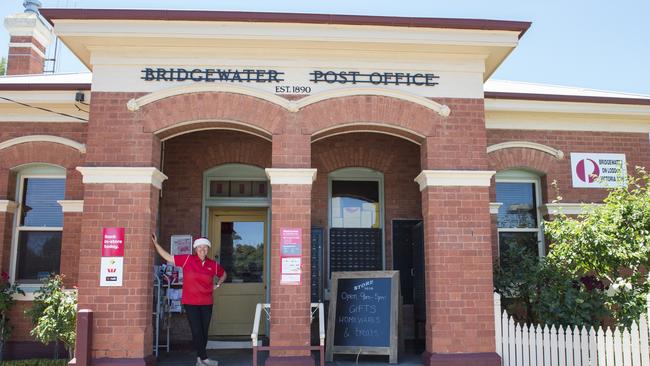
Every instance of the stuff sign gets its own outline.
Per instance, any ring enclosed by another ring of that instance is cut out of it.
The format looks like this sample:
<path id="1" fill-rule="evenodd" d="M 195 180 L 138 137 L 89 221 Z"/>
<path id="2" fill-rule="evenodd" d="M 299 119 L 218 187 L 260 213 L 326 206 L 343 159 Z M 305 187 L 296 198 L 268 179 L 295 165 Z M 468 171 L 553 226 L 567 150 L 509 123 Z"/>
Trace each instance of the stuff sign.
<path id="1" fill-rule="evenodd" d="M 123 276 L 124 274 L 123 267 L 125 228 L 103 228 L 102 233 L 102 256 L 100 264 L 100 286 L 105 287 L 118 287 L 123 285 Z"/>
<path id="2" fill-rule="evenodd" d="M 582 188 L 607 188 L 624 186 L 626 183 L 626 162 L 624 154 L 608 154 L 586 153 L 571 153 L 571 162 L 573 187 Z"/>

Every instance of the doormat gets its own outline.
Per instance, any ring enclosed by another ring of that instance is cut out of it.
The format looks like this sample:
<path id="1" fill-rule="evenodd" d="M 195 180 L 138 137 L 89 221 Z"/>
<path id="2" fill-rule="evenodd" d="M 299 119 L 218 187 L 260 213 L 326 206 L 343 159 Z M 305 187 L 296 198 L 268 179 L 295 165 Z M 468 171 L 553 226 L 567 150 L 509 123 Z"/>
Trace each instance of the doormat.
<path id="1" fill-rule="evenodd" d="M 206 348 L 209 349 L 252 349 L 252 341 L 208 341 Z"/>

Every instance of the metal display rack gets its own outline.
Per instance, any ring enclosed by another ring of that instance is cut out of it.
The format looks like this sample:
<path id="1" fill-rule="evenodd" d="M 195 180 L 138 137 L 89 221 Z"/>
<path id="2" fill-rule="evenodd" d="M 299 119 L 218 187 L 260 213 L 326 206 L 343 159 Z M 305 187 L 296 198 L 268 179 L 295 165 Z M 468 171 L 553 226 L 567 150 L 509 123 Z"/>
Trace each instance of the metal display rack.
<path id="1" fill-rule="evenodd" d="M 154 273 L 154 301 L 153 318 L 154 334 L 153 351 L 155 356 L 158 357 L 161 348 L 165 349 L 168 353 L 170 350 L 170 324 L 171 316 L 168 294 L 169 284 L 165 284 L 158 273 Z M 166 335 L 164 344 L 161 344 L 160 333 L 162 327 Z"/>

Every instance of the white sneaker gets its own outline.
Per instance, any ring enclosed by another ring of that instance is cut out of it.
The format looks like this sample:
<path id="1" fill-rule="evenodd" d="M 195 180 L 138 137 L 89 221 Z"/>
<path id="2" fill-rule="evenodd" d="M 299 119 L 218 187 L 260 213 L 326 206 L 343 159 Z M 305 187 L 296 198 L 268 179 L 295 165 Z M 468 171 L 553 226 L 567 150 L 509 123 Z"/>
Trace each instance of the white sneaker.
<path id="1" fill-rule="evenodd" d="M 206 366 L 206 362 L 205 364 L 198 356 L 195 364 L 195 366 Z"/>
<path id="2" fill-rule="evenodd" d="M 209 366 L 218 366 L 218 361 L 207 358 L 207 359 L 201 361 L 206 365 Z"/>

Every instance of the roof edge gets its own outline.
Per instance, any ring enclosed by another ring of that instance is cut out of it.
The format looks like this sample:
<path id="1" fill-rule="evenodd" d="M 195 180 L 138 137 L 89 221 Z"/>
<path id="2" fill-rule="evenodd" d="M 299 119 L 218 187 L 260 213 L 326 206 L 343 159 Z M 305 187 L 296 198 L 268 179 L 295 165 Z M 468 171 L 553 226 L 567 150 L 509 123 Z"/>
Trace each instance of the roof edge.
<path id="1" fill-rule="evenodd" d="M 40 13 L 50 24 L 54 25 L 54 20 L 61 19 L 106 20 L 153 20 L 176 21 L 207 21 L 240 22 L 293 23 L 351 25 L 382 26 L 426 28 L 518 31 L 520 39 L 532 24 L 531 22 L 478 19 L 381 16 L 296 13 L 219 11 L 175 10 L 114 9 L 83 9 L 48 8 L 40 9 Z"/>
<path id="2" fill-rule="evenodd" d="M 91 90 L 91 83 L 78 83 L 74 84 L 58 83 L 43 83 L 21 84 L 17 83 L 13 84 L 0 84 L 0 91 L 68 91 L 73 90 L 77 91 L 80 90 L 86 91 L 87 90 Z"/>
<path id="3" fill-rule="evenodd" d="M 484 92 L 484 99 L 503 99 L 518 100 L 541 101 L 569 102 L 584 103 L 622 104 L 629 105 L 650 105 L 650 99 L 638 98 L 625 98 L 613 97 L 591 96 L 564 95 L 552 94 L 517 93 L 510 92 Z"/>

